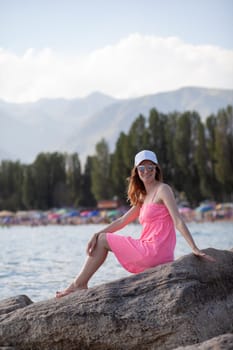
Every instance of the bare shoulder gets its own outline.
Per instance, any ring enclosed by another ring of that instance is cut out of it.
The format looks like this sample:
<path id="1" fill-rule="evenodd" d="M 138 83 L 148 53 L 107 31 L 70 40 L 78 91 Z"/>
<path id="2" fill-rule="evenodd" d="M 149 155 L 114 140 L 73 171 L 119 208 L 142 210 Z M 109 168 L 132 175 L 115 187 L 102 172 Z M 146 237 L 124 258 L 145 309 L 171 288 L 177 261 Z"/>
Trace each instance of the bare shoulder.
<path id="1" fill-rule="evenodd" d="M 162 202 L 166 203 L 174 200 L 174 194 L 172 189 L 169 185 L 165 183 L 161 183 L 158 190 L 158 196 Z"/>
<path id="2" fill-rule="evenodd" d="M 165 183 L 161 183 L 159 186 L 158 191 L 161 193 L 165 193 L 163 194 L 169 193 L 173 193 L 172 189 L 169 185 Z"/>

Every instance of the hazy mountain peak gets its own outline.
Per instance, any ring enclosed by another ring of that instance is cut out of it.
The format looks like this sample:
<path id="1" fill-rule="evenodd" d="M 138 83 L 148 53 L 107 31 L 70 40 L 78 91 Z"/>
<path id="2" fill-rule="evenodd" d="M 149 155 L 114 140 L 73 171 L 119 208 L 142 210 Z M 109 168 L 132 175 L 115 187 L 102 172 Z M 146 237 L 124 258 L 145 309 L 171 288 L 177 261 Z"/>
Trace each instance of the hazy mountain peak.
<path id="1" fill-rule="evenodd" d="M 121 131 L 127 132 L 133 121 L 142 113 L 147 118 L 151 109 L 155 108 L 159 111 L 166 114 L 175 111 L 183 112 L 187 110 L 198 112 L 203 119 L 228 105 L 233 105 L 233 90 L 196 87 L 185 87 L 174 91 L 164 92 L 123 100 L 117 99 L 97 91 L 83 98 L 66 99 L 62 98 L 50 99 L 45 98 L 33 103 L 18 104 L 5 102 L 0 99 L 0 148 L 3 154 L 0 158 L 10 155 L 14 155 L 23 162 L 33 161 L 36 155 L 43 151 L 56 151 L 78 152 L 82 158 L 93 153 L 96 143 L 104 137 L 109 143 L 112 150 Z"/>

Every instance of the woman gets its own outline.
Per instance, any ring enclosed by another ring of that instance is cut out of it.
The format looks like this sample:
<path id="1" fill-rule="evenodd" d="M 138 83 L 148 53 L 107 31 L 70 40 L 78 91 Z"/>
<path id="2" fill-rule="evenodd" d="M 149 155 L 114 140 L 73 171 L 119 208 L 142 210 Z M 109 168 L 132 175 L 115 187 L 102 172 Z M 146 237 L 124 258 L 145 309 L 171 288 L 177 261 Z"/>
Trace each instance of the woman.
<path id="1" fill-rule="evenodd" d="M 195 255 L 205 258 L 212 261 L 213 259 L 198 249 L 187 227 L 183 221 L 179 213 L 172 190 L 167 184 L 163 183 L 162 174 L 155 152 L 144 150 L 135 155 L 135 165 L 133 169 L 129 180 L 128 195 L 131 205 L 131 209 L 122 216 L 111 223 L 104 229 L 94 234 L 87 246 L 87 259 L 82 269 L 75 279 L 65 290 L 56 293 L 56 297 L 59 298 L 69 294 L 79 289 L 87 289 L 89 280 L 105 260 L 109 251 L 113 252 L 123 267 L 130 272 L 134 273 L 138 273 L 155 266 L 169 262 L 174 261 L 174 252 L 176 241 L 175 227 L 183 235 Z M 142 225 L 142 231 L 139 239 L 112 234 L 137 219 Z"/>

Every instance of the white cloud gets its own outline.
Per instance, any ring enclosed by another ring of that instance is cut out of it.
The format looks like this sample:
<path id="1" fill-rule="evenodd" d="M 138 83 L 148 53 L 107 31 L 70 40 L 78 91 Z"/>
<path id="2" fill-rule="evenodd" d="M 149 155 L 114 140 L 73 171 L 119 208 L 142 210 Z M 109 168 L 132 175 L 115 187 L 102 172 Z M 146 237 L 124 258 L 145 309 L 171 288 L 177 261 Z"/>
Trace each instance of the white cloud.
<path id="1" fill-rule="evenodd" d="M 72 98 L 85 96 L 94 91 L 100 91 L 119 98 L 126 98 L 176 89 L 185 86 L 198 86 L 218 88 L 233 88 L 233 51 L 214 46 L 206 45 L 197 46 L 186 43 L 175 37 L 164 38 L 152 36 L 145 36 L 138 34 L 133 34 L 121 40 L 115 45 L 105 47 L 84 55 L 70 54 L 62 54 L 47 48 L 40 51 L 30 48 L 22 55 L 17 55 L 4 49 L 0 49 L 0 98 L 10 101 L 20 102 L 33 101 L 45 97 L 52 98 L 59 97 Z"/>

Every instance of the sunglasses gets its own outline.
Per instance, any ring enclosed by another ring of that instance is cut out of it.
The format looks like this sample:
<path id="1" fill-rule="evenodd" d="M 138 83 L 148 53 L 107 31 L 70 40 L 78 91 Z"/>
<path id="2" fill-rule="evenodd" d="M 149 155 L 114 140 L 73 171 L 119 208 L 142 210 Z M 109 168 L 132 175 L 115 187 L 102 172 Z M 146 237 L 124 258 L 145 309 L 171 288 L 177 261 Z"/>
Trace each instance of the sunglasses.
<path id="1" fill-rule="evenodd" d="M 137 166 L 137 168 L 140 173 L 144 173 L 146 169 L 148 172 L 153 172 L 156 168 L 156 166 L 154 165 L 141 165 Z"/>

